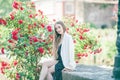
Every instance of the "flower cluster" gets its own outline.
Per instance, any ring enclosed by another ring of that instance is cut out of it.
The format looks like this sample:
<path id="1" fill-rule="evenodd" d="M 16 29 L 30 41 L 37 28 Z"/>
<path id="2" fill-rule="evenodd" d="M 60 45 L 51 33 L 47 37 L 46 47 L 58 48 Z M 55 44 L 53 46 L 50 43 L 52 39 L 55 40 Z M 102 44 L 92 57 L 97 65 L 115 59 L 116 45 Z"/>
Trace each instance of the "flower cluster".
<path id="1" fill-rule="evenodd" d="M 0 62 L 1 67 L 0 65 L 0 71 L 3 75 L 5 73 L 4 70 L 5 69 L 11 68 L 10 67 L 9 63 L 8 63 L 4 61 Z"/>
<path id="2" fill-rule="evenodd" d="M 24 79 L 23 78 L 27 80 L 37 80 L 38 76 L 39 76 L 39 72 L 36 72 L 36 69 L 40 67 L 37 65 L 42 56 L 47 55 L 51 55 L 51 46 L 53 38 L 53 31 L 52 27 L 49 23 L 48 19 L 47 18 L 43 13 L 41 10 L 35 11 L 35 6 L 33 2 L 20 2 L 15 0 L 12 5 L 13 9 L 13 11 L 4 19 L 0 19 L 0 24 L 4 25 L 9 31 L 9 35 L 7 39 L 8 42 L 7 47 L 3 47 L 2 46 L 1 51 L 3 55 L 5 53 L 5 49 L 7 51 L 9 56 L 11 57 L 10 60 L 16 60 L 11 64 L 12 63 L 1 62 L 2 66 L 1 71 L 2 73 L 8 76 L 8 78 L 18 80 Z M 9 63 L 9 68 L 7 68 L 7 67 Z"/>
<path id="3" fill-rule="evenodd" d="M 4 74 L 14 66 L 15 67 L 16 67 L 18 63 L 17 60 L 14 60 L 14 62 L 13 60 L 11 64 L 7 62 L 3 61 L 0 62 L 0 71 L 3 75 Z M 18 72 L 16 72 L 15 75 L 15 79 L 18 80 L 20 79 L 20 76 Z M 11 75 L 12 75 L 12 74 L 11 73 Z"/>
<path id="4" fill-rule="evenodd" d="M 100 45 L 99 40 L 100 36 L 93 34 L 93 32 L 91 28 L 90 30 L 90 25 L 86 23 L 87 24 L 81 23 L 79 23 L 78 20 L 75 19 L 75 17 L 67 17 L 63 18 L 63 19 L 67 27 L 67 32 L 72 35 L 74 40 L 75 46 L 75 50 L 76 62 L 79 62 L 77 61 L 83 57 L 88 57 L 90 53 L 91 54 L 96 54 L 101 52 L 102 50 L 102 48 L 100 48 L 101 43 Z"/>

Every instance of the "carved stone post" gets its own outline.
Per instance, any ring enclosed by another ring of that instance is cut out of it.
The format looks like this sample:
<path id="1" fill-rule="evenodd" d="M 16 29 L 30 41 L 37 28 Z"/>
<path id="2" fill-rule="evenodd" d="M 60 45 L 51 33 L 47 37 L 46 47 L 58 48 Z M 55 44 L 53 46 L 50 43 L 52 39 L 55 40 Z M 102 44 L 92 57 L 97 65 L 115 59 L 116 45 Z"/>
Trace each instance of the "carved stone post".
<path id="1" fill-rule="evenodd" d="M 118 53 L 115 57 L 114 67 L 113 72 L 113 76 L 115 79 L 116 80 L 120 80 L 120 0 L 119 0 L 118 7 L 118 21 L 117 25 L 118 23 L 117 28 L 117 36 L 116 45 Z"/>

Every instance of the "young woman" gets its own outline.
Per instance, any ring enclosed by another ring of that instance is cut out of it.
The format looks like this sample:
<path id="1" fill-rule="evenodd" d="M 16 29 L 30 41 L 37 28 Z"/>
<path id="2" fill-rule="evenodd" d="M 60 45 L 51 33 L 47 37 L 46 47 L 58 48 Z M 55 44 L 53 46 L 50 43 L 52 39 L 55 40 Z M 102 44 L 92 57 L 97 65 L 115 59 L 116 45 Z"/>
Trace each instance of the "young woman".
<path id="1" fill-rule="evenodd" d="M 43 63 L 42 65 L 42 69 L 41 71 L 39 80 L 45 80 L 45 77 L 48 80 L 62 80 L 62 71 L 70 71 L 75 69 L 76 65 L 74 59 L 74 45 L 73 41 L 72 36 L 67 33 L 66 34 L 66 29 L 64 23 L 61 21 L 59 21 L 55 23 L 54 27 L 55 33 L 53 43 L 53 53 L 54 59 Z"/>

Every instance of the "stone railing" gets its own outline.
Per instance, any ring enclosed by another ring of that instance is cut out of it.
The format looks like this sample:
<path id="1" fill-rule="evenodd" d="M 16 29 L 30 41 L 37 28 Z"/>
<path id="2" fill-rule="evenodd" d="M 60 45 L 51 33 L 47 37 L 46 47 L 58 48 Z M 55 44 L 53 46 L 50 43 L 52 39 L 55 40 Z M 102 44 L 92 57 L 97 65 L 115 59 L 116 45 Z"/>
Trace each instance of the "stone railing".
<path id="1" fill-rule="evenodd" d="M 112 68 L 105 68 L 97 66 L 93 66 L 83 65 L 77 65 L 76 70 L 71 72 L 64 72 L 62 73 L 63 79 L 64 80 L 114 80 L 112 77 Z"/>

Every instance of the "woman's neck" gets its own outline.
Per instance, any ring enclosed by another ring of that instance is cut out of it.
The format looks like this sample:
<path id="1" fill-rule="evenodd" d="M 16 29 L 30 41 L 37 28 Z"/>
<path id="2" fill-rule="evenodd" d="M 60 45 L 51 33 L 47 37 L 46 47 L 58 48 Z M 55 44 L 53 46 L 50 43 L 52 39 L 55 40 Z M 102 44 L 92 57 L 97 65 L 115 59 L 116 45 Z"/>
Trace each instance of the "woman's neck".
<path id="1" fill-rule="evenodd" d="M 64 34 L 65 33 L 61 34 L 61 39 L 59 45 L 63 43 L 62 42 L 63 38 Z"/>

